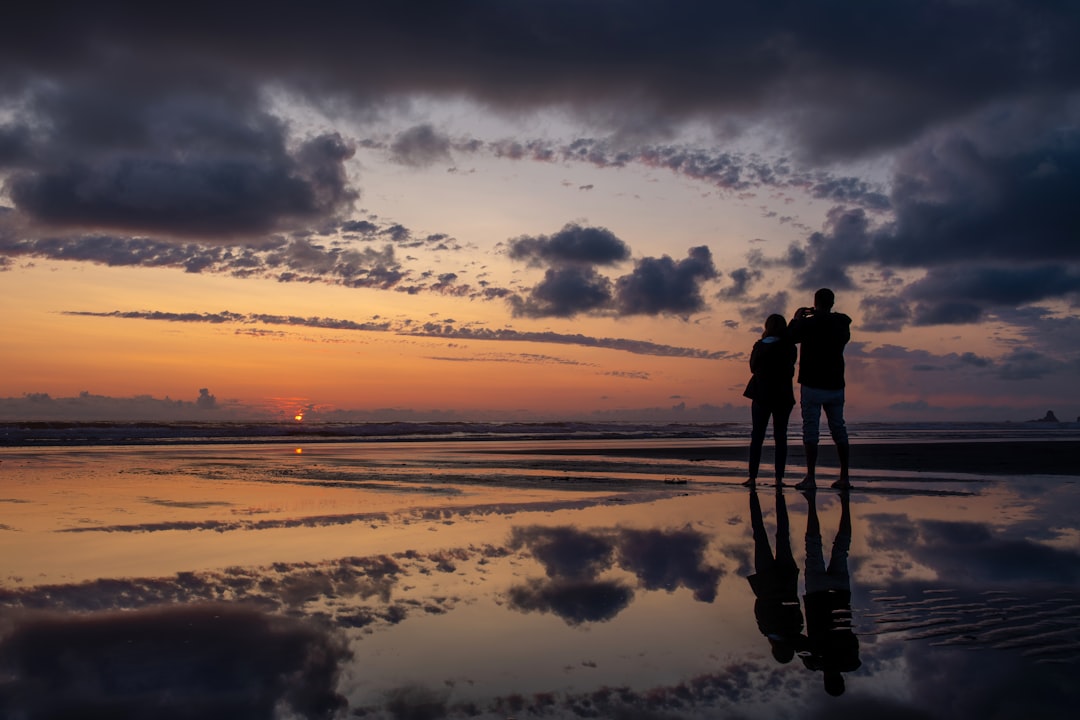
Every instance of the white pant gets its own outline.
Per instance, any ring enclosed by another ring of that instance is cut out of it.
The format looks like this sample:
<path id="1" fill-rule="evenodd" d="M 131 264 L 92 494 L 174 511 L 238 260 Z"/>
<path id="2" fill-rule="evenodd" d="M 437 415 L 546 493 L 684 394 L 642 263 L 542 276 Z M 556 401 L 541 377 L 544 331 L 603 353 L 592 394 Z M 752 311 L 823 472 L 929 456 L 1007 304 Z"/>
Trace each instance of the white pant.
<path id="1" fill-rule="evenodd" d="M 802 431 L 803 443 L 815 445 L 819 442 L 819 427 L 821 410 L 825 412 L 831 436 L 836 443 L 848 443 L 848 437 L 843 412 L 845 397 L 844 389 L 829 390 L 800 385 L 800 398 L 802 418 Z"/>

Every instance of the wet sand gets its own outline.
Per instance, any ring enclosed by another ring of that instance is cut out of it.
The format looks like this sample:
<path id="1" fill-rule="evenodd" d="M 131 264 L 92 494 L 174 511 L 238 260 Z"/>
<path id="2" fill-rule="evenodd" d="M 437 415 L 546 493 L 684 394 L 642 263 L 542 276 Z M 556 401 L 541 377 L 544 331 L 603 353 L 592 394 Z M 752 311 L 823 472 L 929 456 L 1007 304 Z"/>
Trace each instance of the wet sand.
<path id="1" fill-rule="evenodd" d="M 860 469 L 995 475 L 1014 474 L 1062 475 L 1080 477 L 1080 440 L 989 440 L 971 441 L 853 442 L 851 448 L 853 472 Z M 745 447 L 688 445 L 661 447 L 609 447 L 586 449 L 555 449 L 552 454 L 575 455 L 606 455 L 617 457 L 681 459 L 691 461 L 745 461 L 747 451 Z M 820 466 L 833 468 L 836 464 L 836 450 L 830 441 L 820 444 Z M 797 441 L 789 445 L 789 465 L 801 465 L 804 461 L 803 447 Z M 772 462 L 772 442 L 767 441 L 763 452 L 762 465 Z"/>

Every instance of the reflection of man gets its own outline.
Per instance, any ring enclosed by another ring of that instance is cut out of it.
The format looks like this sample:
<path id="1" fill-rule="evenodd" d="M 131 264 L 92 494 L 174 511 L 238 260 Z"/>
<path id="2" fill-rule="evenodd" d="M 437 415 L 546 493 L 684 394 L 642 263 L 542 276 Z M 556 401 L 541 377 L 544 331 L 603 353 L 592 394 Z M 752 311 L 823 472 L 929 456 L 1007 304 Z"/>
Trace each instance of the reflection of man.
<path id="1" fill-rule="evenodd" d="M 825 412 L 831 435 L 836 445 L 840 463 L 840 477 L 832 486 L 838 488 L 849 488 L 849 442 L 843 415 L 845 398 L 844 349 L 850 338 L 851 318 L 845 314 L 832 312 L 834 293 L 826 287 L 815 292 L 813 308 L 799 308 L 789 325 L 789 331 L 792 341 L 800 345 L 798 381 L 800 385 L 800 399 L 803 427 L 803 442 L 806 456 L 807 476 L 796 487 L 801 490 L 816 488 L 816 467 L 818 455 L 819 428 L 821 411 Z"/>
<path id="2" fill-rule="evenodd" d="M 804 597 L 807 633 L 806 650 L 800 654 L 807 668 L 824 672 L 824 689 L 832 696 L 841 695 L 845 689 L 844 672 L 854 671 L 860 667 L 858 639 L 852 629 L 850 579 L 847 563 L 851 542 L 851 525 L 849 492 L 840 493 L 842 511 L 839 528 L 835 537 L 828 566 L 825 565 L 821 533 L 816 507 L 816 494 L 808 493 L 808 512 L 806 536 L 806 593 Z"/>
<path id="3" fill-rule="evenodd" d="M 776 491 L 776 557 L 773 557 L 763 520 L 761 507 L 755 489 L 751 486 L 750 495 L 751 520 L 755 545 L 755 573 L 747 579 L 756 596 L 754 611 L 759 629 L 770 642 L 773 656 L 780 663 L 789 663 L 802 639 L 803 619 L 798 597 L 798 580 L 799 570 L 791 552 L 788 515 L 781 488 L 778 484 Z"/>

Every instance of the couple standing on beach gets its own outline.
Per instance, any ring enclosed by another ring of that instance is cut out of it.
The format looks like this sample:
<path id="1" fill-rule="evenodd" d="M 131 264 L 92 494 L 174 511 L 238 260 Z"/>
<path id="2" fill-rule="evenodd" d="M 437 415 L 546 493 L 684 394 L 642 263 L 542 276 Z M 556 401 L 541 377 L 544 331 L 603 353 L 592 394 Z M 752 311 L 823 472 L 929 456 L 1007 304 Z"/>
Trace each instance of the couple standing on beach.
<path id="1" fill-rule="evenodd" d="M 844 399 L 844 349 L 850 338 L 851 317 L 832 311 L 835 297 L 831 289 L 823 288 L 815 292 L 813 308 L 799 308 L 789 324 L 781 315 L 773 314 L 766 319 L 763 336 L 753 347 L 750 359 L 752 377 L 743 395 L 751 399 L 752 428 L 749 463 L 749 478 L 743 485 L 753 487 L 756 483 L 767 426 L 772 418 L 775 447 L 775 477 L 777 490 L 781 489 L 787 460 L 787 424 L 795 402 L 791 383 L 798 354 L 802 433 L 807 473 L 796 489 L 815 490 L 820 417 L 824 410 L 840 463 L 840 477 L 832 486 L 839 489 L 849 489 L 849 443 L 843 415 Z M 802 346 L 798 353 L 795 344 Z"/>

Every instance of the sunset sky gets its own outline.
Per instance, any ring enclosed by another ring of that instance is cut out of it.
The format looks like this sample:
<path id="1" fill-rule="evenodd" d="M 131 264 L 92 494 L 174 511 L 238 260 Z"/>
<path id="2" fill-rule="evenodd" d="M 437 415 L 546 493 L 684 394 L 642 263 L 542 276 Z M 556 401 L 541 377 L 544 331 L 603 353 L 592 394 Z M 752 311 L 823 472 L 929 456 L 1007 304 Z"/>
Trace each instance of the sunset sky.
<path id="1" fill-rule="evenodd" d="M 790 315 L 826 285 L 855 323 L 847 354 L 849 420 L 1028 420 L 1053 410 L 1062 421 L 1080 417 L 1080 3 L 1040 1 L 878 0 L 871 2 L 689 2 L 677 0 L 393 0 L 356 3 L 188 2 L 168 8 L 128 3 L 22 3 L 3 12 L 0 45 L 0 420 L 77 419 L 304 419 L 746 420 L 747 355 L 768 313 Z"/>

